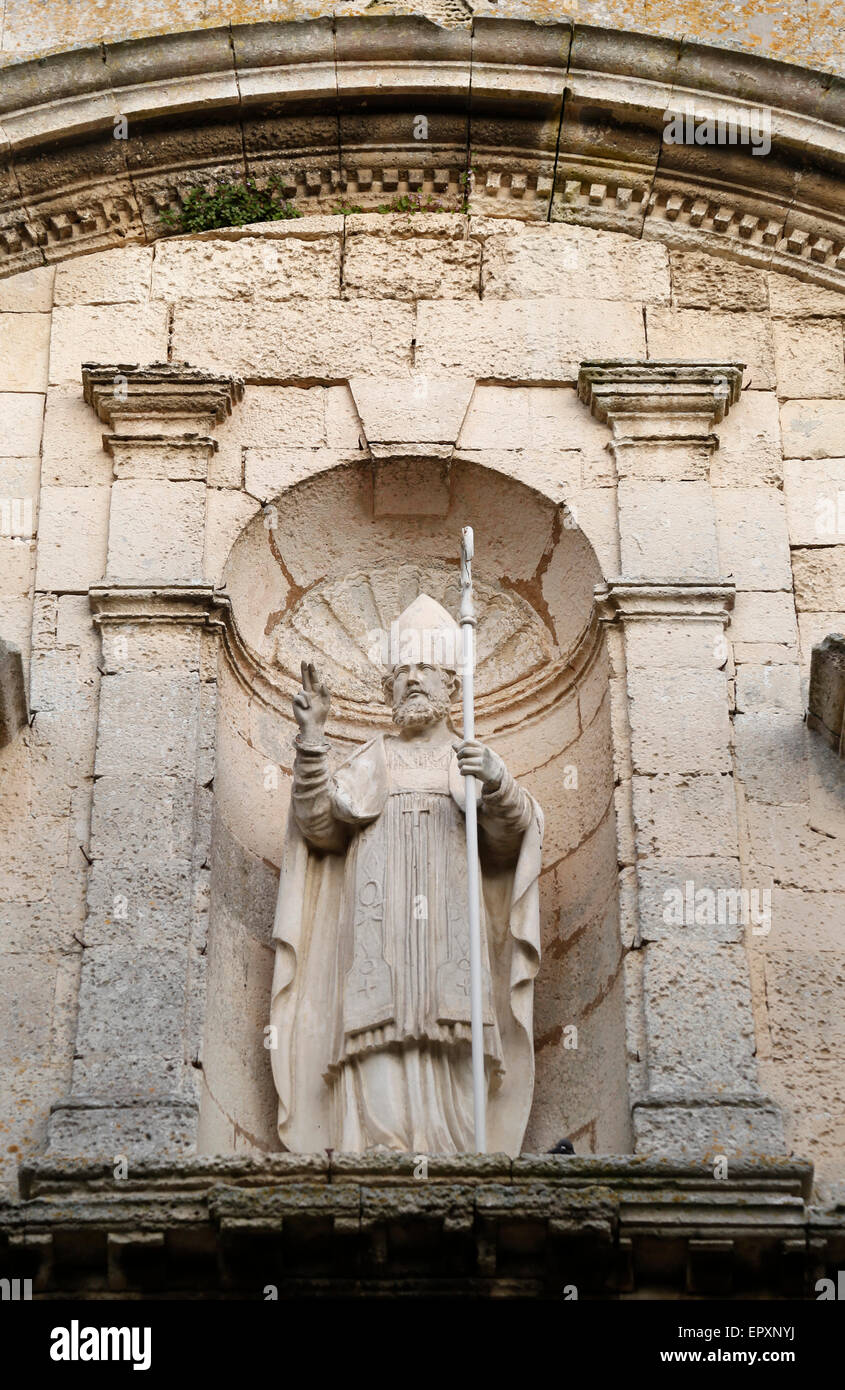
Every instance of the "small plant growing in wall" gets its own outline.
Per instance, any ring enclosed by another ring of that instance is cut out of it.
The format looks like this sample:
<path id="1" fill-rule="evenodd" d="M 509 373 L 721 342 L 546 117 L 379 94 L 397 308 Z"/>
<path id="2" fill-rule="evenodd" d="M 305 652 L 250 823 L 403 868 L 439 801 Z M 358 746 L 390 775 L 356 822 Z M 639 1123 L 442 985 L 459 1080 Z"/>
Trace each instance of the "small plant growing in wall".
<path id="1" fill-rule="evenodd" d="M 235 227 L 257 222 L 284 220 L 301 217 L 302 213 L 289 201 L 280 196 L 280 184 L 272 177 L 263 189 L 252 180 L 218 182 L 211 190 L 201 186 L 193 188 L 185 199 L 180 209 L 164 211 L 159 219 L 168 230 L 176 232 L 195 232 L 225 227 Z"/>
<path id="2" fill-rule="evenodd" d="M 453 210 L 434 200 L 430 195 L 424 195 L 417 192 L 397 195 L 386 204 L 379 205 L 377 209 L 378 213 L 439 213 Z"/>

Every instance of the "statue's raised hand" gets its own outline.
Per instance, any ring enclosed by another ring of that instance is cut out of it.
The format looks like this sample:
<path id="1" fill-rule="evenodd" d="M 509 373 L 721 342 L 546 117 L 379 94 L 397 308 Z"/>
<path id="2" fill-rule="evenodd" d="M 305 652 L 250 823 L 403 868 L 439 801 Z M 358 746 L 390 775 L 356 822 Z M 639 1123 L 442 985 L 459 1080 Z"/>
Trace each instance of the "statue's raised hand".
<path id="1" fill-rule="evenodd" d="M 320 742 L 323 738 L 325 725 L 330 707 L 330 692 L 320 676 L 313 663 L 301 662 L 302 687 L 293 698 L 293 711 L 303 742 Z"/>

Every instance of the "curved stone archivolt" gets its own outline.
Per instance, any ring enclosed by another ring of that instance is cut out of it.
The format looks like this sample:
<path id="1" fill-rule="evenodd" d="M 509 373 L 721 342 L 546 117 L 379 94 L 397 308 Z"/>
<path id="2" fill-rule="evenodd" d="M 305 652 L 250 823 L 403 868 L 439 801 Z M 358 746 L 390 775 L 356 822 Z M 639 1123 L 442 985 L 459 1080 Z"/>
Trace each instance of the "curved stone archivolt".
<path id="1" fill-rule="evenodd" d="M 720 48 L 581 25 L 474 16 L 471 26 L 439 27 L 421 16 L 379 15 L 245 24 L 107 43 L 7 66 L 0 85 L 0 275 L 131 241 L 151 241 L 170 230 L 161 215 L 178 211 L 192 188 L 233 180 L 275 181 L 281 194 L 304 212 L 374 211 L 407 194 L 448 210 L 525 220 L 578 223 L 782 270 L 838 288 L 845 286 L 845 224 L 841 209 L 843 90 L 834 76 Z"/>

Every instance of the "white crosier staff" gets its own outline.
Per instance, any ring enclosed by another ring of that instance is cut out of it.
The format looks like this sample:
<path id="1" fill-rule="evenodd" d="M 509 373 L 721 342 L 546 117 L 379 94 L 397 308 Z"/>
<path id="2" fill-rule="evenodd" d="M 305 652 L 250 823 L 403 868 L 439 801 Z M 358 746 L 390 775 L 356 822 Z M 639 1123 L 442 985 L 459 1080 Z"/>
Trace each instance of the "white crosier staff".
<path id="1" fill-rule="evenodd" d="M 466 812 L 465 816 L 468 870 L 468 894 L 473 1094 L 475 1148 L 478 1153 L 486 1152 L 486 1091 L 483 1028 L 480 899 L 477 816 L 474 776 L 468 774 L 465 779 L 466 795 Z M 475 548 L 472 527 L 464 527 L 462 531 L 460 576 L 461 590 L 460 618 L 462 642 L 463 736 L 465 740 L 474 740 L 474 658 L 476 617 L 473 603 L 471 565 Z"/>

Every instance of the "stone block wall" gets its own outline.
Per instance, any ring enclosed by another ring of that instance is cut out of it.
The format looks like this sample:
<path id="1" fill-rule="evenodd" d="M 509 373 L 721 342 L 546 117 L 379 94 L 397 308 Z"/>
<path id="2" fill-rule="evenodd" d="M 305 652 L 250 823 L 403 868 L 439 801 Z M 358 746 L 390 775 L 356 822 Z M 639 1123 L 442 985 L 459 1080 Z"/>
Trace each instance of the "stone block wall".
<path id="1" fill-rule="evenodd" d="M 335 14 L 346 15 L 365 14 L 369 7 L 359 0 L 306 4 L 299 0 L 52 0 L 46 5 L 26 0 L 7 0 L 0 16 L 0 52 L 16 59 L 56 48 L 139 32 L 164 33 L 188 29 Z M 838 72 L 843 70 L 843 51 L 836 7 L 832 2 L 790 7 L 774 12 L 766 0 L 739 0 L 728 9 L 695 7 L 675 0 L 573 0 L 565 12 L 584 25 L 597 25 L 675 38 L 681 36 L 703 43 L 725 44 L 750 53 Z M 474 14 L 548 20 L 552 8 L 542 0 L 501 0 L 494 4 L 469 0 L 381 0 L 375 13 L 421 14 L 447 25 L 466 24 Z"/>
<path id="2" fill-rule="evenodd" d="M 845 626 L 845 369 L 843 362 L 844 295 L 787 276 L 604 231 L 446 215 L 314 217 L 118 249 L 13 276 L 0 286 L 0 495 L 9 499 L 10 524 L 0 536 L 0 636 L 24 651 L 33 723 L 0 753 L 0 968 L 3 1083 L 0 1146 L 6 1174 L 44 1142 L 50 1105 L 68 1092 L 74 1051 L 102 1041 L 76 1029 L 78 978 L 92 920 L 91 844 L 102 843 L 103 825 L 91 827 L 92 786 L 107 773 L 144 798 L 149 759 L 162 749 L 138 744 L 123 714 L 112 733 L 109 767 L 94 765 L 95 738 L 109 711 L 99 692 L 107 666 L 87 592 L 122 566 L 152 580 L 178 563 L 186 581 L 220 585 L 232 547 L 259 511 L 295 484 L 370 457 L 358 379 L 432 384 L 470 381 L 450 449 L 452 459 L 505 476 L 568 508 L 607 580 L 716 575 L 737 590 L 728 627 L 667 656 L 665 625 L 608 632 L 618 832 L 601 851 L 622 868 L 622 943 L 627 953 L 629 1070 L 636 1083 L 639 1034 L 648 1031 L 654 1063 L 678 1081 L 729 1075 L 740 1089 L 756 1052 L 761 1088 L 783 1107 L 789 1151 L 814 1161 L 821 1178 L 845 1178 L 845 1105 L 841 1061 L 845 992 L 845 872 L 842 761 L 803 725 L 812 645 Z M 204 531 L 196 529 L 195 477 L 122 477 L 119 447 L 102 448 L 103 425 L 82 398 L 82 362 L 119 363 L 181 362 L 246 381 L 244 400 L 214 432 L 218 448 L 209 456 Z M 609 357 L 745 363 L 741 394 L 716 430 L 720 445 L 710 456 L 657 443 L 633 456 L 577 396 L 580 363 Z M 666 892 L 691 880 L 697 889 L 747 888 L 772 915 L 738 927 L 702 924 L 658 957 L 642 1015 L 635 981 L 664 927 Z M 183 1027 L 179 1064 L 198 1062 L 204 1012 L 145 1019 L 149 1050 Z M 573 861 L 559 891 L 572 914 L 563 931 L 579 935 L 579 865 Z M 257 857 L 275 864 L 280 828 L 261 824 Z M 152 930 L 157 905 L 139 890 L 132 926 Z M 636 708 L 653 711 L 654 737 L 626 725 Z M 199 693 L 210 685 L 209 654 L 191 663 Z M 144 1010 L 126 971 L 125 1008 Z M 150 823 L 163 824 L 167 807 L 153 796 Z M 580 1148 L 602 1146 L 586 1125 Z M 240 764 L 226 768 L 236 798 Z M 119 837 L 121 807 L 108 814 Z M 562 650 L 579 633 L 559 633 Z"/>

